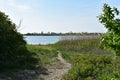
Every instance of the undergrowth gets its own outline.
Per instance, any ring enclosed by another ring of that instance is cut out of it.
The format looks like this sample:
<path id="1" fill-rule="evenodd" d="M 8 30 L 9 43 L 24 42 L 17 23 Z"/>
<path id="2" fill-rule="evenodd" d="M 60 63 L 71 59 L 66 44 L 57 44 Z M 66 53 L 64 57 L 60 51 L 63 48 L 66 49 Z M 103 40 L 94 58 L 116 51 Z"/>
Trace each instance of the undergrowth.
<path id="1" fill-rule="evenodd" d="M 120 78 L 120 64 L 119 66 L 120 61 L 119 58 L 116 64 L 116 66 L 114 66 L 114 64 L 113 55 L 111 51 L 106 51 L 100 48 L 100 39 L 98 38 L 89 38 L 91 39 L 86 39 L 70 40 L 63 40 L 59 42 L 54 45 L 57 49 L 61 51 L 63 57 L 72 64 L 72 68 L 69 70 L 68 74 L 64 75 L 62 80 L 111 80 L 111 79 L 115 80 L 119 80 Z"/>
<path id="2" fill-rule="evenodd" d="M 118 62 L 116 68 L 116 72 L 114 68 L 115 68 L 113 64 L 113 57 L 112 59 L 111 55 L 105 54 L 101 55 L 95 54 L 90 54 L 86 53 L 88 54 L 75 54 L 71 55 L 73 54 L 70 55 L 72 56 L 68 55 L 69 56 L 71 57 L 69 58 L 71 62 L 72 66 L 72 68 L 63 78 L 63 80 L 109 80 L 113 79 L 118 80 L 120 79 L 120 64 L 119 66 L 120 61 Z"/>

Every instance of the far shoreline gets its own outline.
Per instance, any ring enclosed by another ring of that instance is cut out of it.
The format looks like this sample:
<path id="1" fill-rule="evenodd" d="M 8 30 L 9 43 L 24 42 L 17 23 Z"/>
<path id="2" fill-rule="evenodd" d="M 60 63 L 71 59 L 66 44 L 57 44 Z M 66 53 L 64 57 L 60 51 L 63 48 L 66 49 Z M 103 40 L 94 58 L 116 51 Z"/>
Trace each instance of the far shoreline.
<path id="1" fill-rule="evenodd" d="M 24 36 L 98 36 L 103 34 L 105 33 L 90 33 L 84 32 L 86 33 L 28 33 L 22 35 Z"/>

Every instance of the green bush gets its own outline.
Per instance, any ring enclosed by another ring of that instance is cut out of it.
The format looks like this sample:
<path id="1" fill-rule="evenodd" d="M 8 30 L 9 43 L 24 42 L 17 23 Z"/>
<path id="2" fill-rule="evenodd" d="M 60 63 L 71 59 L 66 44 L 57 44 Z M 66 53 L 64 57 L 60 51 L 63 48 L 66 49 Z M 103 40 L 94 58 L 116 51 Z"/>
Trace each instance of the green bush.
<path id="1" fill-rule="evenodd" d="M 26 66 L 24 65 L 30 64 L 28 65 L 29 67 L 31 63 L 31 66 L 33 62 L 37 62 L 37 59 L 34 58 L 32 53 L 27 50 L 26 45 L 26 41 L 24 39 L 23 35 L 18 32 L 17 33 L 16 25 L 12 22 L 8 16 L 9 15 L 5 15 L 5 13 L 1 12 L 0 13 L 0 69 L 6 68 L 4 69 L 11 68 L 9 69 L 15 68 L 19 68 L 17 67 L 22 68 Z"/>
<path id="2" fill-rule="evenodd" d="M 72 68 L 63 78 L 63 80 L 107 80 L 116 79 L 118 80 L 120 77 L 120 67 L 119 62 L 116 66 L 116 71 L 114 71 L 114 67 L 113 63 L 114 63 L 112 58 L 111 56 L 107 54 L 108 55 L 103 54 L 105 55 L 91 54 L 76 54 L 72 55 L 71 53 L 71 58 Z"/>

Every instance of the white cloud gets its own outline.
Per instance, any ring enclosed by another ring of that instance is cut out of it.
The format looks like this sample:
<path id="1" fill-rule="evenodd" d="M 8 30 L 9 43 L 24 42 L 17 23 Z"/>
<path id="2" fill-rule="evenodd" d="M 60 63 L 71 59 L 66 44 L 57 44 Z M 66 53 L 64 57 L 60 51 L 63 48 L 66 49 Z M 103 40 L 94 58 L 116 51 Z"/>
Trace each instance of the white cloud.
<path id="1" fill-rule="evenodd" d="M 17 0 L 8 0 L 8 5 L 12 7 L 17 9 L 18 10 L 23 12 L 28 10 L 31 9 L 30 6 L 23 4 L 19 4 L 15 1 Z"/>

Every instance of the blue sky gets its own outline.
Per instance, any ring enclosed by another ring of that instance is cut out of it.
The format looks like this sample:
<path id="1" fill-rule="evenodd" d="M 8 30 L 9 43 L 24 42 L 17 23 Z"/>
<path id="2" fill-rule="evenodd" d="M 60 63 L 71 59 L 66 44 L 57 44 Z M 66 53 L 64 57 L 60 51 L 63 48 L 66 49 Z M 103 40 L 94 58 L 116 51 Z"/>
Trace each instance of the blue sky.
<path id="1" fill-rule="evenodd" d="M 1 11 L 6 13 L 16 25 L 19 25 L 20 20 L 22 21 L 21 28 L 20 26 L 19 30 L 21 33 L 36 32 L 42 32 L 40 31 L 47 32 L 85 32 L 106 32 L 106 30 L 103 25 L 99 23 L 98 19 L 95 17 L 101 14 L 102 10 L 103 3 L 107 3 L 112 7 L 114 6 L 120 9 L 120 4 L 119 6 L 120 0 L 0 0 L 0 9 Z"/>

